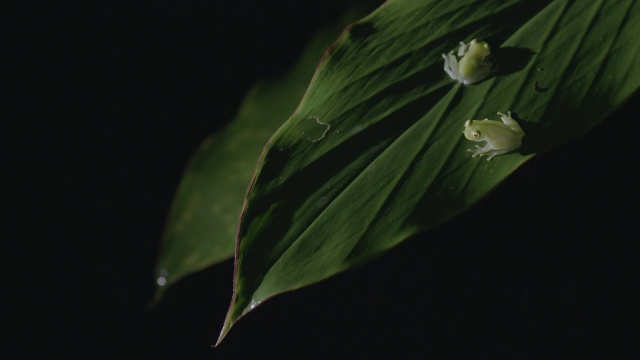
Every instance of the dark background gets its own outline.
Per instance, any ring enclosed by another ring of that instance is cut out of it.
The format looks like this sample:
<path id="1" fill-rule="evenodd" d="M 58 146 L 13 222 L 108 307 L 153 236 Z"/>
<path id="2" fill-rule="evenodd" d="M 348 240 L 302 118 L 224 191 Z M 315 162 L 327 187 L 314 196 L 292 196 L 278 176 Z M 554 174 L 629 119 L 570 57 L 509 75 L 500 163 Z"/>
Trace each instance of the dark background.
<path id="1" fill-rule="evenodd" d="M 145 309 L 154 293 L 153 267 L 168 210 L 187 160 L 205 136 L 231 120 L 244 95 L 255 81 L 277 77 L 290 67 L 316 30 L 336 19 L 346 7 L 345 2 L 224 2 L 211 0 L 174 3 L 153 1 L 89 1 L 51 6 L 25 0 L 13 16 L 6 66 L 15 81 L 3 91 L 5 107 L 15 111 L 2 125 L 10 139 L 7 197 L 19 200 L 9 203 L 8 236 L 3 242 L 10 256 L 3 274 L 8 301 L 4 353 L 16 358 L 165 358 L 169 359 L 246 358 L 368 358 L 379 357 L 422 358 L 430 356 L 453 358 L 585 358 L 602 346 L 607 358 L 640 353 L 635 333 L 640 319 L 638 285 L 638 153 L 639 113 L 637 96 L 584 137 L 527 163 L 478 206 L 447 224 L 408 241 L 369 264 L 310 287 L 274 298 L 235 325 L 220 347 L 212 350 L 231 298 L 233 263 L 227 262 L 190 277 L 175 286 L 154 310 Z"/>

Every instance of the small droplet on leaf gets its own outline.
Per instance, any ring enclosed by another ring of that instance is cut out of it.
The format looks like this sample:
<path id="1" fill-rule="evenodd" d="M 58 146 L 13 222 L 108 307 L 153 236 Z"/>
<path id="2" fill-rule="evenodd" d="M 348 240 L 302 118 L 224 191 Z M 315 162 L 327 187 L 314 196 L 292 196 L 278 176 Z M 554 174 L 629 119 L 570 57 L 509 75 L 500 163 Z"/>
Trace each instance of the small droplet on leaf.
<path id="1" fill-rule="evenodd" d="M 304 119 L 297 124 L 297 128 L 298 130 L 304 138 L 312 142 L 315 142 L 321 140 L 325 137 L 328 132 L 330 128 L 329 124 L 321 121 L 319 117 L 315 116 L 311 116 Z"/>

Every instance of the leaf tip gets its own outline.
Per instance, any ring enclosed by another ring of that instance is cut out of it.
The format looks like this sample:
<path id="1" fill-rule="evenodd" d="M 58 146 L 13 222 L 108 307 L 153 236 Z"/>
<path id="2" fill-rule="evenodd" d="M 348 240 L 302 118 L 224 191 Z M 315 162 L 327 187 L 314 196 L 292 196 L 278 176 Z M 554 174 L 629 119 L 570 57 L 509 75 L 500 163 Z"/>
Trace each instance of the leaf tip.
<path id="1" fill-rule="evenodd" d="M 235 294 L 232 300 L 224 322 L 223 327 L 218 338 L 214 347 L 218 346 L 226 336 L 229 331 L 233 325 L 245 315 L 253 310 L 264 302 L 264 300 L 258 300 L 252 299 L 248 304 L 241 302 L 243 301 L 238 302 Z"/>
<path id="2" fill-rule="evenodd" d="M 235 323 L 242 315 L 238 316 L 236 313 L 235 308 L 236 301 L 235 294 L 234 292 L 234 296 L 232 299 L 229 309 L 225 318 L 224 323 L 218 338 L 214 346 L 217 347 L 222 341 L 224 339 L 231 328 Z"/>
<path id="3" fill-rule="evenodd" d="M 219 345 L 225 337 L 232 325 L 226 319 L 225 322 L 220 334 L 214 346 L 215 347 L 219 346 Z"/>

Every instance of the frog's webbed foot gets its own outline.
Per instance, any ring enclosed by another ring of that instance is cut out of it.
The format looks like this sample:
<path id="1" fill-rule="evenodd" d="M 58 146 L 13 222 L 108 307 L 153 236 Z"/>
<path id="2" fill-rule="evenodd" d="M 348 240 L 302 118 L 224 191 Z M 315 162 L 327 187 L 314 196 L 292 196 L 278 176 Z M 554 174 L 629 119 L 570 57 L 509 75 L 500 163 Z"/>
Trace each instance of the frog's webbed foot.
<path id="1" fill-rule="evenodd" d="M 489 150 L 485 150 L 485 148 L 478 145 L 475 145 L 476 148 L 474 150 L 473 148 L 466 150 L 469 152 L 473 152 L 472 157 L 481 156 L 485 156 L 482 154 L 484 154 Z"/>
<path id="2" fill-rule="evenodd" d="M 506 116 L 505 114 L 501 112 L 497 112 L 498 115 L 502 117 L 512 118 L 511 115 L 511 111 L 508 111 Z"/>

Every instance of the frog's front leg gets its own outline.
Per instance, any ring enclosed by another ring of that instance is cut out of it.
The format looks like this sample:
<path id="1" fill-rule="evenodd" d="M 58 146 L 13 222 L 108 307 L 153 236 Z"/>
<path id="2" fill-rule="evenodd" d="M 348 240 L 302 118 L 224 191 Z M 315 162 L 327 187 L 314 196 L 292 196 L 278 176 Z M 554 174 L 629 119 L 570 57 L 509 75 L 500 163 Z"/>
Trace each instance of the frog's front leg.
<path id="1" fill-rule="evenodd" d="M 466 150 L 469 152 L 473 152 L 472 157 L 480 156 L 484 156 L 487 152 L 493 151 L 492 150 L 488 145 L 483 147 L 478 146 L 480 145 L 475 145 L 476 149 L 473 149 L 473 148 Z"/>
<path id="2" fill-rule="evenodd" d="M 461 41 L 460 43 L 460 47 L 459 47 L 457 55 L 461 57 L 465 55 L 468 45 L 465 43 Z"/>

